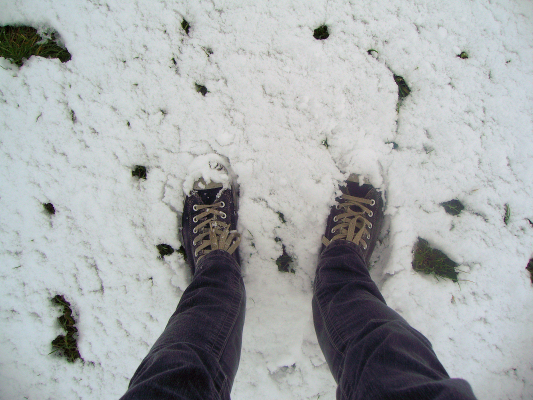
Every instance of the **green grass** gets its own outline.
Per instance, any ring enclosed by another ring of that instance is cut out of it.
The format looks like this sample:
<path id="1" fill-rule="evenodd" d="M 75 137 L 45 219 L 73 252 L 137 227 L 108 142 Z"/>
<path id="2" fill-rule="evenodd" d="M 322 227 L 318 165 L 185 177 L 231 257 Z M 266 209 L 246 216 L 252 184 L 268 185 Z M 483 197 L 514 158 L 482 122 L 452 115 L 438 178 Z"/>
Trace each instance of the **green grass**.
<path id="1" fill-rule="evenodd" d="M 503 221 L 504 221 L 505 225 L 508 225 L 511 216 L 511 212 L 509 204 L 505 204 L 504 208 L 505 210 Z"/>
<path id="2" fill-rule="evenodd" d="M 447 202 L 441 203 L 440 205 L 444 207 L 445 211 L 449 214 L 455 216 L 459 215 L 464 209 L 464 207 L 462 203 L 457 199 L 454 199 Z"/>
<path id="3" fill-rule="evenodd" d="M 181 247 L 177 250 L 176 251 L 180 254 L 181 254 L 185 262 L 186 261 L 187 263 L 187 255 L 184 247 L 183 246 L 179 246 Z"/>
<path id="4" fill-rule="evenodd" d="M 15 64 L 20 67 L 24 64 L 25 60 L 29 59 L 32 55 L 48 58 L 56 58 L 63 62 L 67 62 L 71 59 L 71 55 L 68 50 L 60 46 L 57 42 L 56 33 L 52 32 L 49 38 L 44 38 L 40 36 L 35 28 L 27 26 L 2 26 L 0 29 L 0 56 L 5 58 L 11 61 Z"/>
<path id="5" fill-rule="evenodd" d="M 146 179 L 147 177 L 147 171 L 146 167 L 137 165 L 138 166 L 135 166 L 133 171 L 132 172 L 132 176 L 135 176 L 139 178 L 140 179 Z"/>
<path id="6" fill-rule="evenodd" d="M 456 56 L 462 59 L 468 59 L 469 57 L 467 53 L 463 51 L 464 52 L 462 52 L 458 55 Z"/>
<path id="7" fill-rule="evenodd" d="M 191 26 L 190 26 L 189 22 L 184 19 L 183 18 L 181 25 L 183 29 L 186 33 L 188 35 L 189 35 L 190 29 Z"/>
<path id="8" fill-rule="evenodd" d="M 67 358 L 68 362 L 73 362 L 77 359 L 81 359 L 81 357 L 77 345 L 77 334 L 78 330 L 75 326 L 76 322 L 72 316 L 72 311 L 70 307 L 70 303 L 61 295 L 57 295 L 51 299 L 53 304 L 63 307 L 63 315 L 57 318 L 61 326 L 65 331 L 67 335 L 59 335 L 51 342 L 53 350 L 50 354 L 56 353 L 61 356 Z"/>
<path id="9" fill-rule="evenodd" d="M 325 25 L 321 25 L 321 26 L 315 29 L 313 35 L 315 39 L 320 40 L 324 40 L 328 38 L 329 36 L 328 27 Z"/>
<path id="10" fill-rule="evenodd" d="M 169 245 L 167 244 L 160 244 L 156 246 L 160 254 L 160 258 L 163 258 L 164 256 L 173 254 L 175 250 Z"/>
<path id="11" fill-rule="evenodd" d="M 399 92 L 399 98 L 402 99 L 408 96 L 410 92 L 410 89 L 406 83 L 403 77 L 397 75 L 393 75 L 394 79 L 398 86 Z"/>
<path id="12" fill-rule="evenodd" d="M 54 215 L 56 211 L 52 203 L 45 203 L 47 204 L 43 204 L 43 206 L 47 213 L 51 215 Z"/>
<path id="13" fill-rule="evenodd" d="M 209 92 L 206 87 L 197 83 L 195 83 L 195 85 L 196 91 L 200 93 L 205 97 L 208 92 Z"/>
<path id="14" fill-rule="evenodd" d="M 530 259 L 526 268 L 530 273 L 531 284 L 532 283 L 533 285 L 533 258 L 531 259 Z"/>
<path id="15" fill-rule="evenodd" d="M 458 273 L 456 269 L 458 264 L 453 261 L 445 254 L 441 251 L 430 247 L 427 241 L 419 237 L 417 242 L 414 247 L 412 266 L 415 271 L 433 275 L 438 279 L 443 278 L 451 279 L 454 283 L 458 281 Z"/>
<path id="16" fill-rule="evenodd" d="M 294 259 L 287 253 L 286 248 L 284 244 L 282 244 L 282 254 L 276 261 L 276 263 L 280 272 L 291 273 L 295 274 L 295 270 L 293 264 Z"/>

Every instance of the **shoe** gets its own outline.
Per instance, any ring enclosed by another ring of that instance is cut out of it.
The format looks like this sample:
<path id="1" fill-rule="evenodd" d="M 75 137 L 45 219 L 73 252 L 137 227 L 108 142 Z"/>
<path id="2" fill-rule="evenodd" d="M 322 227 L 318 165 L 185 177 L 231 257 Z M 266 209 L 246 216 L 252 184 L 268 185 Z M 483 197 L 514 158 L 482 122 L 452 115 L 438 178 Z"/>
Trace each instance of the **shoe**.
<path id="1" fill-rule="evenodd" d="M 203 176 L 194 181 L 192 189 L 185 198 L 182 222 L 181 236 L 187 259 L 194 275 L 199 261 L 212 250 L 223 250 L 233 255 L 240 266 L 240 259 L 237 249 L 242 237 L 237 231 L 237 190 L 236 186 L 229 176 L 227 167 L 223 165 L 222 158 L 216 155 L 216 161 L 210 160 L 207 182 Z"/>
<path id="2" fill-rule="evenodd" d="M 340 239 L 350 241 L 359 246 L 360 253 L 368 267 L 383 221 L 383 200 L 380 192 L 369 184 L 360 185 L 358 175 L 352 174 L 348 179 L 345 186 L 340 187 L 342 195 L 336 199 L 337 203 L 331 210 L 327 223 L 326 232 L 322 239 L 322 253 L 332 241 Z"/>

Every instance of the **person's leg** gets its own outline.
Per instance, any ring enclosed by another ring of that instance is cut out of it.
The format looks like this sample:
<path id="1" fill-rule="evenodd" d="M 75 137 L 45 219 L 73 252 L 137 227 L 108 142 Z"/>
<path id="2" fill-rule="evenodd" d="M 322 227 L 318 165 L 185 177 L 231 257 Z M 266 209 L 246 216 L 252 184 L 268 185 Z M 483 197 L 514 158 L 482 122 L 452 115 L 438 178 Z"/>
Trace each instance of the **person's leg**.
<path id="1" fill-rule="evenodd" d="M 237 216 L 236 191 L 234 187 L 219 182 L 229 182 L 228 172 L 223 160 L 217 156 L 207 156 L 200 160 L 208 164 L 207 170 L 208 178 L 197 180 L 185 200 L 182 225 L 183 244 L 193 275 L 192 282 L 183 294 L 177 308 L 164 331 L 140 365 L 131 380 L 128 390 L 121 399 L 229 399 L 232 385 L 239 365 L 245 312 L 245 289 L 240 269 L 237 247 L 240 242 L 240 235 L 236 232 Z"/>
<path id="2" fill-rule="evenodd" d="M 234 258 L 224 251 L 218 250 L 209 254 L 200 261 L 192 282 L 183 294 L 177 308 L 164 331 L 140 365 L 131 380 L 128 390 L 121 399 L 229 399 L 231 389 L 240 359 L 243 326 L 245 317 L 245 290 L 239 267 Z"/>
<path id="3" fill-rule="evenodd" d="M 470 385 L 462 379 L 450 379 L 446 371 L 437 358 L 429 341 L 420 333 L 414 329 L 398 314 L 387 306 L 376 285 L 372 280 L 366 267 L 379 233 L 381 206 L 379 193 L 372 189 L 360 187 L 356 184 L 348 182 L 346 193 L 353 196 L 338 200 L 341 206 L 332 210 L 322 252 L 318 264 L 312 301 L 314 322 L 318 340 L 337 385 L 337 399 L 440 399 L 475 399 Z"/>

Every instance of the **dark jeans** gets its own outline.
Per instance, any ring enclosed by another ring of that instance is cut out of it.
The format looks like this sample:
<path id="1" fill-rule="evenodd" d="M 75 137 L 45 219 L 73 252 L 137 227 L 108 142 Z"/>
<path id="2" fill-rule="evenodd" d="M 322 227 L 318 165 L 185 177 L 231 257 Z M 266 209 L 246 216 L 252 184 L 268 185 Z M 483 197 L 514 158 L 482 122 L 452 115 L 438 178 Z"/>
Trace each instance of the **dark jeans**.
<path id="1" fill-rule="evenodd" d="M 372 280 L 356 246 L 351 242 L 336 240 L 322 253 L 317 270 L 313 300 L 313 316 L 318 340 L 338 387 L 336 399 L 406 399 L 410 400 L 431 399 L 476 399 L 467 381 L 450 378 L 432 350 L 430 342 L 420 333 L 414 329 L 398 314 L 387 306 L 377 287 Z M 245 309 L 245 290 L 239 267 L 233 258 L 223 251 L 213 251 L 201 260 L 191 284 L 184 293 L 165 330 L 136 371 L 123 399 L 229 399 L 232 385 L 239 364 Z"/>

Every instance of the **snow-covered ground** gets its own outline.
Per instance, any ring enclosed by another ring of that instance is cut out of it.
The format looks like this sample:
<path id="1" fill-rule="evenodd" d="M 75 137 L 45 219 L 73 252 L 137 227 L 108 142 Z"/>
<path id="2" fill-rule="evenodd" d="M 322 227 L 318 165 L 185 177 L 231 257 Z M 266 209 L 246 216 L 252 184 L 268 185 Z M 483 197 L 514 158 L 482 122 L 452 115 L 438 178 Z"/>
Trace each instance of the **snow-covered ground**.
<path id="1" fill-rule="evenodd" d="M 187 169 L 196 156 L 214 152 L 229 158 L 241 189 L 240 208 L 241 252 L 248 298 L 241 364 L 232 393 L 234 399 L 335 399 L 335 385 L 316 340 L 311 317 L 312 282 L 325 221 L 338 184 L 351 172 L 363 174 L 386 192 L 386 223 L 371 271 L 389 304 L 430 339 L 450 375 L 467 379 L 480 399 L 531 399 L 533 395 L 533 289 L 526 267 L 533 249 L 533 173 L 533 6 L 530 0 L 501 1 L 293 0 L 130 1 L 108 0 L 6 0 L 1 3 L 0 24 L 23 24 L 56 29 L 73 57 L 68 63 L 33 57 L 20 69 L 0 58 L 0 399 L 113 399 L 122 395 L 132 374 L 162 330 L 191 278 L 179 252 L 159 260 L 156 244 L 180 246 L 177 233 Z M 461 264 L 459 284 L 416 273 L 411 266 L 413 245 L 420 236 Z M 58 323 L 59 310 L 49 300 L 60 293 L 71 303 L 77 322 L 81 359 L 74 364 L 50 354 L 52 340 L 63 332 Z M 275 261 L 283 251 L 278 236 L 295 259 L 296 274 L 280 273 Z M 440 203 L 457 198 L 467 207 L 459 217 L 446 214 Z M 402 76 L 412 91 L 397 110 L 398 89 L 392 74 Z M 327 40 L 314 40 L 312 31 L 325 22 L 331 35 Z M 149 168 L 146 181 L 131 176 L 136 164 Z M 57 214 L 49 216 L 41 204 L 52 202 Z M 512 210 L 508 226 L 503 221 L 505 203 Z M 191 24 L 189 37 L 181 27 L 183 17 Z M 196 91 L 195 83 L 207 86 L 206 97 Z M 456 57 L 465 50 L 469 59 Z"/>

